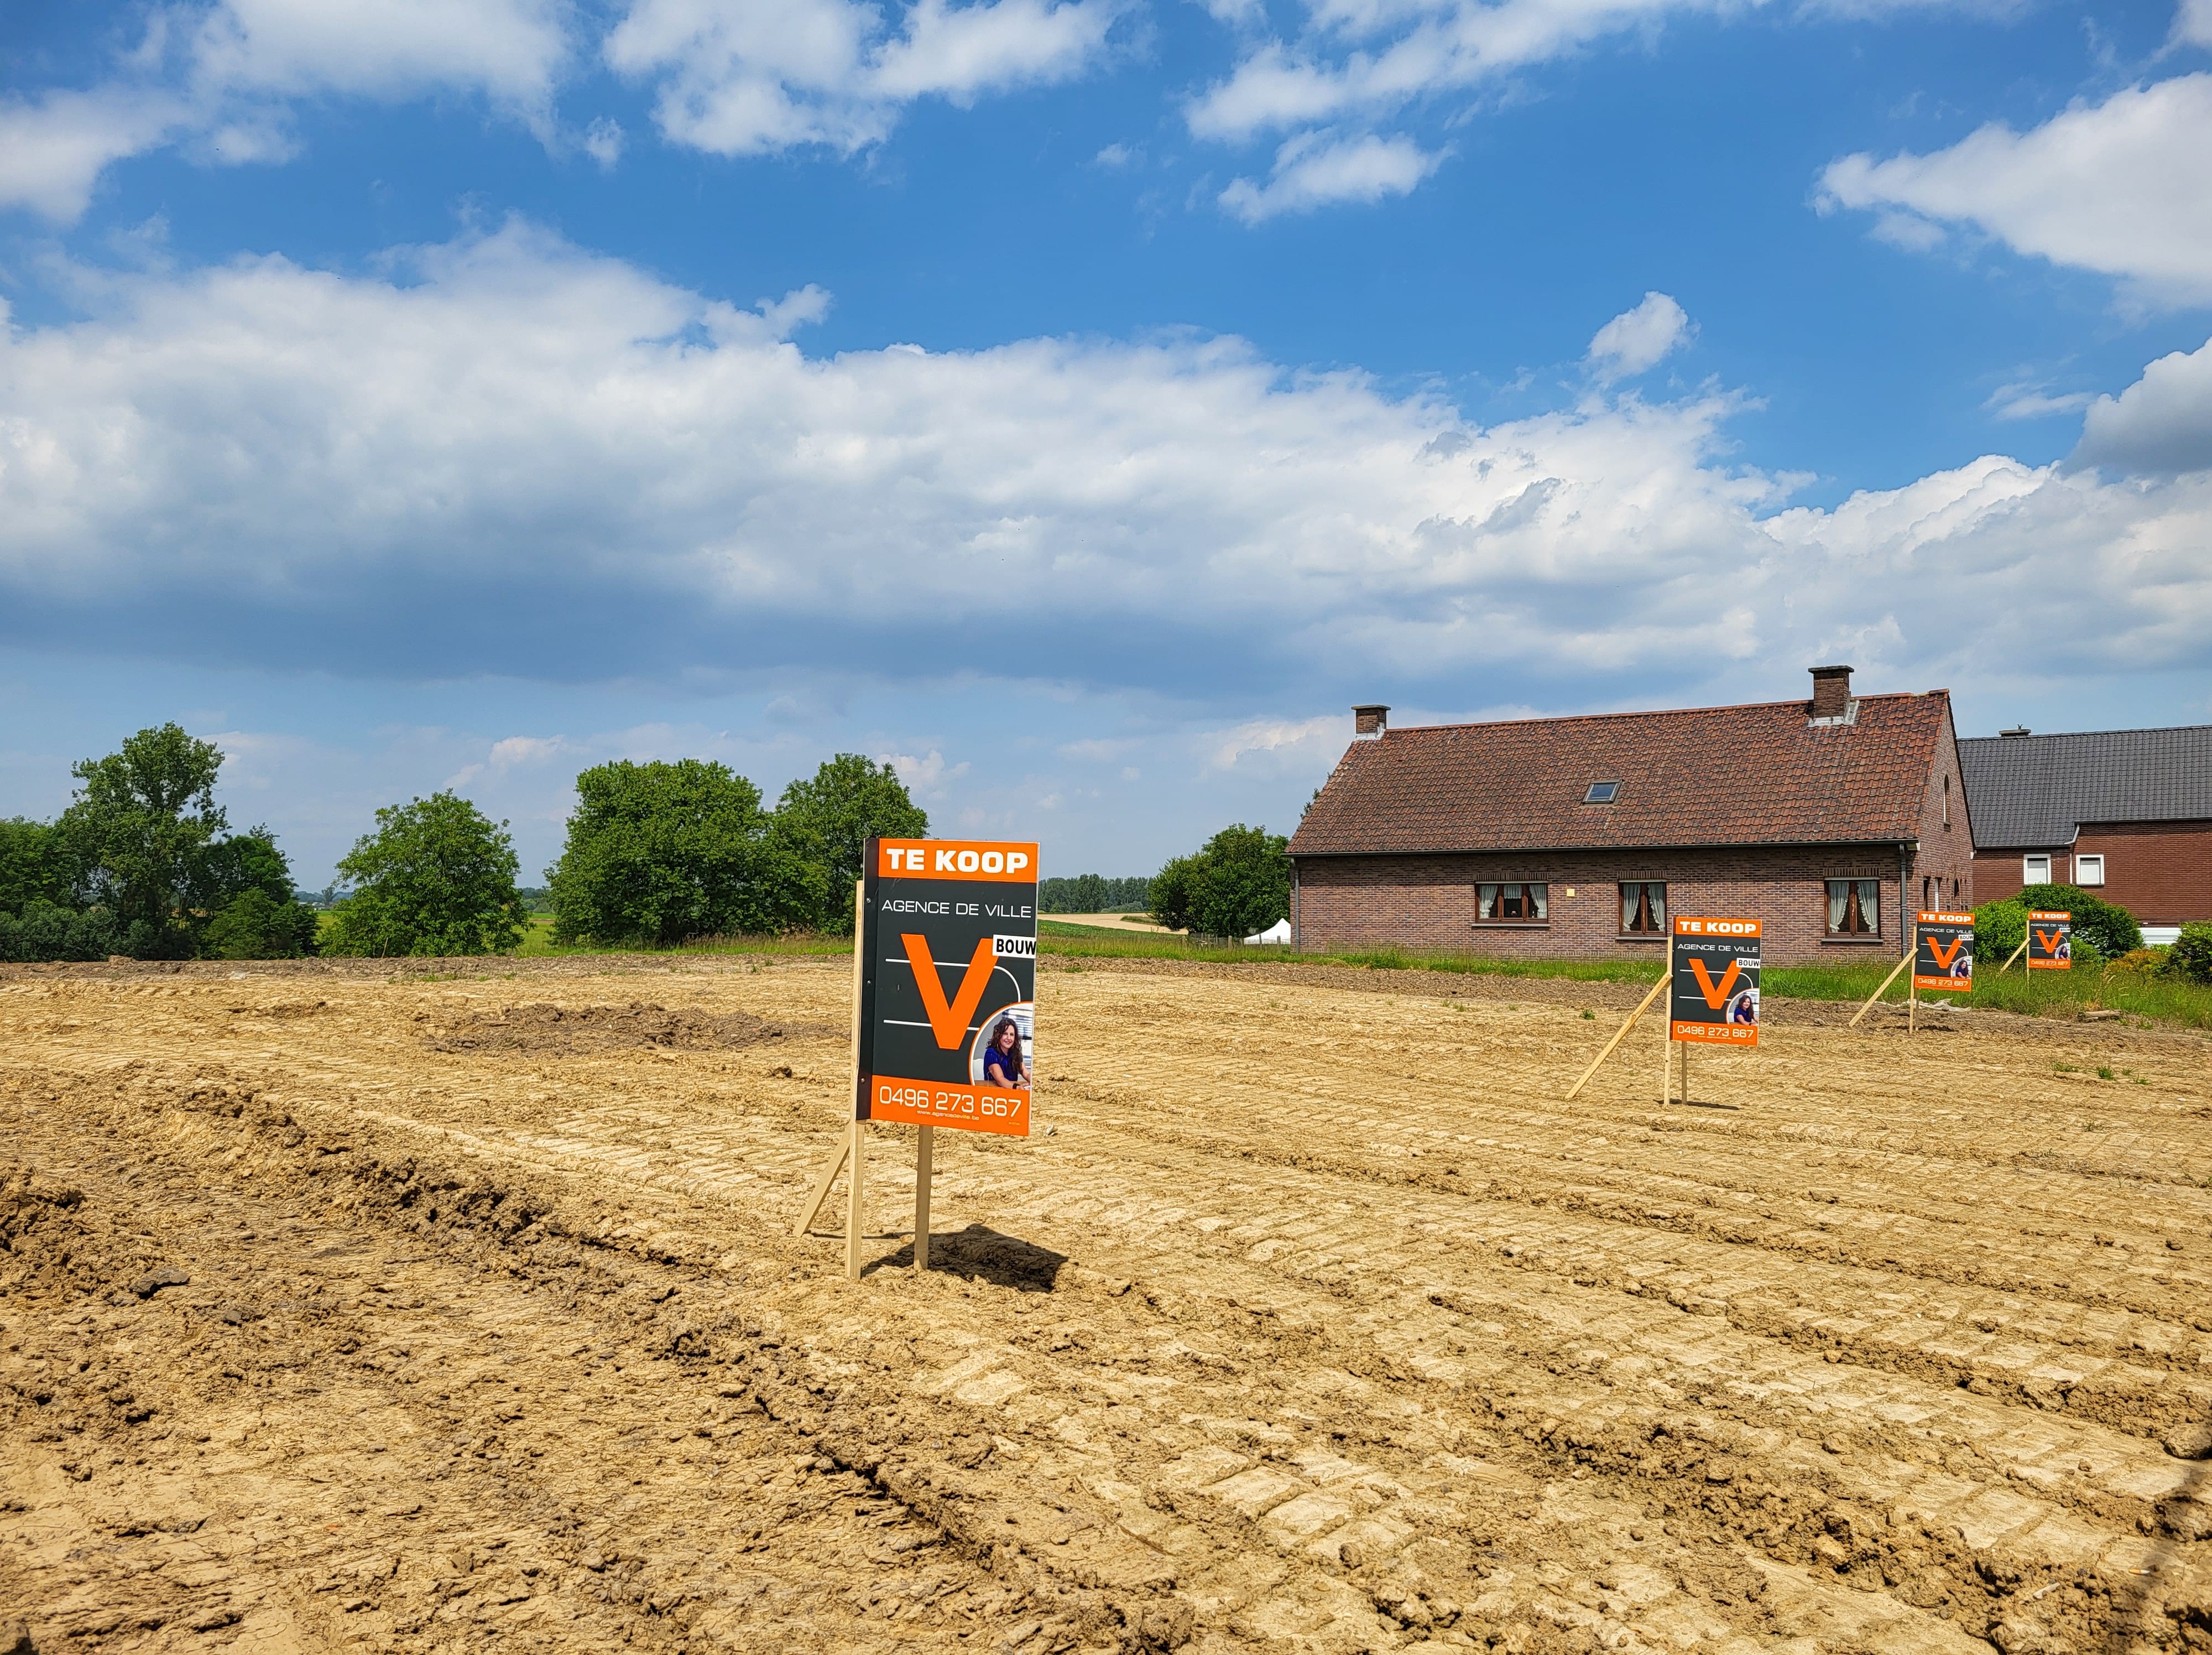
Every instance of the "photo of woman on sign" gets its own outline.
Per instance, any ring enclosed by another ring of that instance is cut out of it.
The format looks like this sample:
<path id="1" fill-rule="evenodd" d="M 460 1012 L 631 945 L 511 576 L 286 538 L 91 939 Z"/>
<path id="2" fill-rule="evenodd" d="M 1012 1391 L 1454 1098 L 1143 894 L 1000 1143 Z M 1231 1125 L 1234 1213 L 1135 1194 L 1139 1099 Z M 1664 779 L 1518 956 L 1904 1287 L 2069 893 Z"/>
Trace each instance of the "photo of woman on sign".
<path id="1" fill-rule="evenodd" d="M 1754 988 L 1746 988 L 1736 993 L 1727 1004 L 1726 1019 L 1729 1023 L 1755 1025 L 1758 1021 L 1758 990 Z"/>
<path id="2" fill-rule="evenodd" d="M 984 1046 L 982 1062 L 982 1085 L 1011 1089 L 1029 1086 L 1031 1078 L 1028 1059 L 1024 1050 L 1020 1027 L 1012 1015 L 1001 1016 L 990 1030 Z"/>

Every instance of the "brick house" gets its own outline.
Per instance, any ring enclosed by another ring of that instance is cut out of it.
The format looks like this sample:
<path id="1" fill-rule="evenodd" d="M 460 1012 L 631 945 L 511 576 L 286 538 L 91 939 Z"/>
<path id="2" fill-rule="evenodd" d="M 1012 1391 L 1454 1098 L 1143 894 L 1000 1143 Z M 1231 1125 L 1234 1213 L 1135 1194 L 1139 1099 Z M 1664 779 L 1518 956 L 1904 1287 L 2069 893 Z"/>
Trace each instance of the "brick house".
<path id="1" fill-rule="evenodd" d="M 2182 923 L 2212 919 L 2212 725 L 2038 736 L 2023 728 L 1958 743 L 1973 810 L 1975 880 L 1984 901 L 2016 895 L 2024 885 L 2047 881 L 2080 885 L 2132 912 L 2143 925 L 2147 941 L 2171 941 Z"/>
<path id="2" fill-rule="evenodd" d="M 1948 691 L 1854 697 L 1849 666 L 1814 667 L 1812 699 L 1731 707 L 1390 729 L 1383 706 L 1355 708 L 1355 739 L 1292 837 L 1294 944 L 1315 949 L 1379 944 L 1529 958 L 1644 958 L 1662 948 L 1670 913 L 1755 917 L 1765 923 L 1768 961 L 1799 964 L 1899 953 L 1913 908 L 1972 904 L 1972 841 Z"/>

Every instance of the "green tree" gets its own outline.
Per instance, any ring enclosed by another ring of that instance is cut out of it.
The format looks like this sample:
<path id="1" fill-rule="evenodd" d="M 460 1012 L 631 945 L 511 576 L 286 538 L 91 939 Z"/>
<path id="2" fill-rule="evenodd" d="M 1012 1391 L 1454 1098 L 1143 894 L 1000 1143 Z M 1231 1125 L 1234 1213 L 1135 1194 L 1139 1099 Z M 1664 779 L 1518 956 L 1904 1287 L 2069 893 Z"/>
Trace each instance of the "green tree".
<path id="1" fill-rule="evenodd" d="M 105 909 L 73 910 L 35 897 L 25 904 L 20 916 L 0 912 L 0 961 L 97 961 L 121 951 L 123 939 L 112 915 Z"/>
<path id="2" fill-rule="evenodd" d="M 861 875 L 863 847 L 867 837 L 920 838 L 928 835 L 927 813 L 914 803 L 891 766 L 846 752 L 824 762 L 812 778 L 791 782 L 781 796 L 773 823 L 774 837 L 794 858 L 819 866 L 824 875 L 823 893 L 811 920 L 817 928 L 834 934 L 849 934 L 853 921 L 853 886 Z"/>
<path id="3" fill-rule="evenodd" d="M 1195 925 L 1194 911 L 1203 861 L 1202 855 L 1170 859 L 1152 879 L 1147 892 L 1151 916 L 1156 922 L 1172 930 L 1189 930 Z"/>
<path id="4" fill-rule="evenodd" d="M 317 952 L 317 921 L 313 909 L 298 898 L 288 861 L 267 826 L 259 824 L 246 833 L 229 836 L 208 846 L 194 882 L 194 910 L 207 916 L 199 927 L 198 951 L 204 957 L 234 959 L 297 958 Z"/>
<path id="5" fill-rule="evenodd" d="M 0 913 L 18 915 L 33 900 L 58 906 L 69 904 L 76 879 L 76 869 L 64 835 L 52 824 L 18 818 L 0 820 Z"/>
<path id="6" fill-rule="evenodd" d="M 1164 925 L 1210 935 L 1240 937 L 1262 931 L 1289 915 L 1291 870 L 1285 837 L 1237 823 L 1217 832 L 1196 854 L 1171 861 L 1154 877 L 1150 888 L 1152 916 Z"/>
<path id="7" fill-rule="evenodd" d="M 378 810 L 376 832 L 362 837 L 337 867 L 352 891 L 337 906 L 325 952 L 374 958 L 472 955 L 510 951 L 522 937 L 523 904 L 515 885 L 518 864 L 505 821 L 494 824 L 469 802 L 447 791 Z"/>
<path id="8" fill-rule="evenodd" d="M 75 799 L 57 825 L 81 870 L 81 888 L 92 904 L 109 910 L 124 932 L 129 952 L 142 958 L 181 958 L 197 952 L 193 909 L 208 849 L 227 826 L 227 817 L 213 801 L 213 788 L 223 758 L 218 748 L 170 723 L 127 737 L 119 752 L 80 763 L 71 771 L 80 783 Z"/>
<path id="9" fill-rule="evenodd" d="M 2167 949 L 2164 971 L 2182 980 L 2200 984 L 2212 983 L 2212 923 L 2197 922 L 2182 926 L 2176 941 Z"/>
<path id="10" fill-rule="evenodd" d="M 825 875 L 772 830 L 757 786 L 717 763 L 690 759 L 670 763 L 611 763 L 584 771 L 576 780 L 579 805 L 569 818 L 562 857 L 548 873 L 556 940 L 666 946 L 702 936 L 778 931 L 809 922 L 821 909 Z"/>

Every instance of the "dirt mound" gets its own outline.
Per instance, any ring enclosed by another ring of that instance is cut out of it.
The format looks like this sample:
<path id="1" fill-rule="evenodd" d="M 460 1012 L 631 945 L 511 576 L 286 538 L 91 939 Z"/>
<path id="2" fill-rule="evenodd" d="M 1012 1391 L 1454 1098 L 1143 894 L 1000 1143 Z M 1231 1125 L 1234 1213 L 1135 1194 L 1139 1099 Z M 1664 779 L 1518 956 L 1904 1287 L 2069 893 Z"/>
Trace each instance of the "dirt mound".
<path id="1" fill-rule="evenodd" d="M 429 1037 L 426 1044 L 431 1051 L 563 1055 L 649 1047 L 690 1050 L 736 1050 L 824 1031 L 811 1026 L 798 1030 L 742 1013 L 708 1013 L 634 1001 L 626 1006 L 567 1007 L 538 1002 L 509 1007 L 491 1016 L 467 1019 Z"/>

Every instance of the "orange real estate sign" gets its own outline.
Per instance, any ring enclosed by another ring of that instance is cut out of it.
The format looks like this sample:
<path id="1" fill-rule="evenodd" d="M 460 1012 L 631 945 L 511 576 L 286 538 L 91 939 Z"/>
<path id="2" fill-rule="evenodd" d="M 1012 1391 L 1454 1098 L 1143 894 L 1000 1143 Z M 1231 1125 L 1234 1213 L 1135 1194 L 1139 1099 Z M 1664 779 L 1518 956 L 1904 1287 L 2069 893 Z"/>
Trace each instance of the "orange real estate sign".
<path id="1" fill-rule="evenodd" d="M 855 1117 L 1028 1136 L 1033 1054 L 1038 846 L 1028 843 L 872 839 L 867 843 L 862 897 L 860 1047 Z"/>
<path id="2" fill-rule="evenodd" d="M 1749 1046 L 1757 1045 L 1762 928 L 1757 920 L 1677 916 L 1673 922 L 1669 992 L 1669 1037 L 1674 1041 Z"/>
<path id="3" fill-rule="evenodd" d="M 1971 912 L 1922 910 L 1917 915 L 1913 984 L 1916 989 L 1964 993 L 1972 990 L 1974 940 L 1974 918 Z"/>
<path id="4" fill-rule="evenodd" d="M 2029 910 L 2027 964 L 2029 970 L 2069 970 L 2071 962 L 2070 934 L 2070 910 Z"/>

